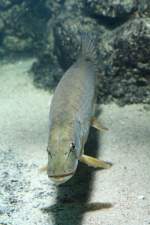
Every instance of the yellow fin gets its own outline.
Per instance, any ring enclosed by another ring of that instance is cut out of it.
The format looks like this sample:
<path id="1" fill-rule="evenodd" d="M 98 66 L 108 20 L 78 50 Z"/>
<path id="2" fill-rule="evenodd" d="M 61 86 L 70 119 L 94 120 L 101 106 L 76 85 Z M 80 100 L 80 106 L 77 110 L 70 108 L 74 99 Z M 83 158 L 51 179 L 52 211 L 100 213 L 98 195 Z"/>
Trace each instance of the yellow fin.
<path id="1" fill-rule="evenodd" d="M 108 131 L 108 128 L 107 128 L 102 125 L 101 124 L 97 119 L 96 117 L 92 117 L 91 122 L 91 126 L 101 131 Z"/>
<path id="2" fill-rule="evenodd" d="M 44 172 L 48 170 L 48 165 L 46 165 L 42 167 L 39 169 L 40 174 L 42 172 Z"/>
<path id="3" fill-rule="evenodd" d="M 100 168 L 107 169 L 111 167 L 112 165 L 111 163 L 103 161 L 104 160 L 100 160 L 90 156 L 84 155 L 83 155 L 79 158 L 79 162 L 80 161 L 83 163 L 87 164 L 89 166 L 96 168 Z"/>

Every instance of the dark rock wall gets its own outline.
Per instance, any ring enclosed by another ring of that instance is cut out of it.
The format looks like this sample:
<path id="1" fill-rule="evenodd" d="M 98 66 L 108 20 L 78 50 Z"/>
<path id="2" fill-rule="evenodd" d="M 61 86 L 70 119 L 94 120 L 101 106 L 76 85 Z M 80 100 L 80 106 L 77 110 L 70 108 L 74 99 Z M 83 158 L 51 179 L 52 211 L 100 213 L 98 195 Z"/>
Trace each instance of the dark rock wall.
<path id="1" fill-rule="evenodd" d="M 145 102 L 143 103 L 150 103 L 150 1 L 148 0 L 91 0 L 55 0 L 0 0 L 0 55 L 1 57 L 15 53 L 27 53 L 37 55 L 38 61 L 33 65 L 34 79 L 36 86 L 50 89 L 55 87 L 66 69 L 74 62 L 79 52 L 80 35 L 80 31 L 87 31 L 94 34 L 97 38 L 97 48 L 98 56 L 97 60 L 99 69 L 98 78 L 98 85 L 97 94 L 99 102 L 117 101 L 120 104 Z"/>
<path id="2" fill-rule="evenodd" d="M 0 56 L 7 55 L 13 53 L 22 53 L 27 52 L 31 53 L 42 48 L 43 42 L 43 38 L 45 31 L 46 27 L 46 23 L 49 17 L 50 17 L 50 13 L 43 3 L 43 1 L 37 0 L 38 1 L 32 0 L 0 0 Z"/>

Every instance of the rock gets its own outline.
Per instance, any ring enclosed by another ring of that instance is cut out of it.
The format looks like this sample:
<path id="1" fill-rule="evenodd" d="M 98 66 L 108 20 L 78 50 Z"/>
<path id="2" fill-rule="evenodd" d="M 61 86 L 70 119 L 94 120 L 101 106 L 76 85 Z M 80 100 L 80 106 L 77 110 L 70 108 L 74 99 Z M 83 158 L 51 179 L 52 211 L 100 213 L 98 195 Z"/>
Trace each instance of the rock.
<path id="1" fill-rule="evenodd" d="M 61 0 L 54 0 L 56 1 L 50 0 L 46 0 L 45 3 L 46 8 L 48 9 L 53 17 L 57 15 L 59 15 L 59 14 L 61 10 L 62 4 L 63 4 Z"/>
<path id="2" fill-rule="evenodd" d="M 11 0 L 0 0 L 0 9 L 5 9 L 11 5 Z"/>
<path id="3" fill-rule="evenodd" d="M 3 41 L 3 45 L 7 50 L 15 52 L 20 52 L 30 50 L 32 49 L 32 40 L 30 38 L 22 39 L 15 36 L 8 35 L 7 37 L 6 35 Z"/>
<path id="4" fill-rule="evenodd" d="M 125 17 L 132 13 L 136 10 L 137 10 L 138 5 L 136 0 L 117 0 L 119 1 L 113 0 L 96 0 L 90 1 L 92 0 L 86 0 L 85 3 L 87 10 L 91 15 L 103 16 L 108 17 L 114 18 L 119 17 Z"/>
<path id="5" fill-rule="evenodd" d="M 2 18 L 0 18 L 0 32 L 2 32 L 4 28 L 4 23 Z"/>
<path id="6" fill-rule="evenodd" d="M 50 0 L 27 0 L 0 0 L 0 56 L 11 55 L 11 53 L 27 53 L 35 55 L 37 59 L 32 68 L 33 76 L 36 86 L 53 89 L 57 84 L 63 74 L 76 59 L 79 53 L 80 43 L 80 32 L 88 32 L 93 34 L 97 41 L 98 63 L 98 68 L 99 72 L 97 88 L 98 101 L 101 103 L 114 100 L 120 104 L 141 102 L 150 103 L 150 80 L 149 75 L 150 69 L 149 54 L 150 38 L 149 33 L 150 21 L 150 0 L 139 1 L 135 0 L 99 0 L 87 0 L 83 1 L 79 0 L 75 1 L 71 0 L 66 1 L 58 0 L 54 1 Z"/>
<path id="7" fill-rule="evenodd" d="M 37 86 L 41 86 L 53 88 L 58 82 L 64 73 L 72 63 L 76 60 L 79 53 L 80 42 L 80 38 L 81 32 L 86 31 L 98 37 L 98 32 L 103 33 L 105 32 L 105 28 L 102 26 L 98 26 L 97 22 L 93 19 L 88 17 L 81 18 L 81 16 L 75 18 L 69 13 L 62 17 L 61 13 L 55 21 L 55 27 L 53 24 L 53 19 L 50 19 L 47 25 L 46 37 L 44 43 L 45 43 L 44 47 L 41 52 L 38 53 L 39 58 L 38 62 L 34 64 L 33 68 L 34 74 L 34 81 L 38 82 Z M 71 4 L 70 11 L 74 8 Z M 80 12 L 76 12 L 77 14 Z"/>
<path id="8" fill-rule="evenodd" d="M 141 19 L 137 18 L 139 19 L 134 19 L 128 22 L 118 29 L 117 29 L 109 36 L 105 36 L 100 44 L 99 48 L 101 53 L 101 57 L 104 65 L 100 65 L 101 78 L 104 82 L 104 86 L 100 85 L 99 88 L 98 97 L 100 101 L 106 93 L 102 90 L 110 90 L 107 92 L 111 98 L 111 99 L 116 98 L 121 102 L 128 103 L 135 103 L 142 102 L 146 103 L 150 102 L 150 76 L 149 78 L 150 70 L 150 62 L 149 58 L 150 46 L 150 18 L 145 19 Z"/>
<path id="9" fill-rule="evenodd" d="M 75 60 L 78 54 L 80 42 L 79 31 L 87 31 L 95 34 L 98 38 L 98 53 L 99 57 L 98 59 L 99 71 L 97 91 L 98 97 L 98 101 L 102 103 L 108 101 L 116 101 L 121 105 L 128 103 L 135 103 L 142 102 L 146 103 L 150 102 L 150 97 L 149 68 L 149 46 L 150 37 L 149 39 L 149 18 L 145 17 L 145 12 L 148 12 L 148 5 L 140 2 L 137 5 L 137 1 L 120 1 L 116 5 L 114 1 L 106 1 L 108 2 L 101 1 L 103 6 L 106 10 L 102 11 L 100 7 L 99 15 L 103 16 L 103 18 L 92 18 L 92 12 L 91 17 L 85 16 L 81 16 L 83 12 L 83 4 L 78 7 L 70 1 L 63 5 L 63 9 L 68 11 L 62 15 L 59 7 L 59 15 L 55 21 L 55 25 L 53 29 L 54 44 L 55 56 L 57 60 L 57 68 L 62 69 L 62 74 L 60 72 L 58 76 L 60 78 L 64 72 Z M 44 65 L 47 69 L 44 71 L 48 73 L 51 79 L 47 78 L 46 86 L 54 86 L 48 84 L 54 76 L 57 77 L 54 68 Z M 96 1 L 86 1 L 84 10 L 90 11 L 96 4 L 101 4 Z M 111 29 L 107 24 L 111 24 L 109 19 L 105 25 L 104 17 L 110 18 L 114 18 L 116 24 Z M 40 71 L 38 66 L 34 68 L 34 71 Z M 124 18 L 120 22 L 117 18 Z M 76 7 L 74 14 L 72 10 Z M 140 17 L 141 13 L 145 18 Z M 50 58 L 53 58 L 52 54 Z"/>
<path id="10" fill-rule="evenodd" d="M 45 6 L 45 5 L 42 4 L 40 0 L 36 1 L 36 4 L 34 4 L 34 1 L 22 1 L 16 0 L 14 5 L 14 2 L 11 7 L 6 10 L 1 11 L 1 17 L 5 24 L 5 29 L 2 36 L 4 40 L 2 41 L 6 50 L 13 51 L 25 51 L 30 49 L 32 54 L 32 52 L 36 52 L 42 46 L 44 38 L 46 26 L 46 20 L 48 20 L 49 16 L 48 12 Z M 20 42 L 19 47 L 15 48 L 9 45 L 13 42 L 18 45 L 19 41 Z M 11 36 L 11 38 L 9 37 L 7 36 Z M 31 45 L 32 43 L 32 47 L 31 49 Z"/>
<path id="11" fill-rule="evenodd" d="M 60 65 L 57 57 L 55 54 L 55 41 L 53 29 L 51 26 L 51 20 L 47 23 L 47 27 L 45 33 L 44 45 L 42 47 L 41 51 L 37 51 L 38 61 L 33 64 L 32 71 L 34 74 L 34 82 L 37 87 L 42 87 L 46 88 L 46 89 L 50 87 L 52 88 L 56 87 L 57 84 L 61 77 L 63 73 L 63 70 Z"/>
<path id="12" fill-rule="evenodd" d="M 2 12 L 7 10 L 11 8 L 12 7 L 14 6 L 12 5 L 20 4 L 25 0 L 0 0 L 0 11 L 2 11 Z"/>
<path id="13" fill-rule="evenodd" d="M 46 55 L 42 55 L 42 57 L 38 59 L 38 61 L 33 64 L 32 71 L 34 74 L 34 75 L 33 79 L 36 86 L 40 88 L 43 88 L 51 90 L 51 89 L 55 88 L 59 81 L 62 76 L 63 72 L 63 71 L 58 62 L 56 57 L 53 56 L 48 54 L 49 55 L 45 54 Z"/>
<path id="14" fill-rule="evenodd" d="M 144 1 L 139 1 L 138 4 L 138 11 L 141 15 L 142 17 L 145 16 L 150 17 L 150 1 L 148 0 L 142 0 Z"/>
<path id="15" fill-rule="evenodd" d="M 54 30 L 55 40 L 55 45 L 56 54 L 58 58 L 58 60 L 62 68 L 65 70 L 77 59 L 81 42 L 81 33 L 84 32 L 88 32 L 92 34 L 94 39 L 94 36 L 99 36 L 99 33 L 104 33 L 105 29 L 102 27 L 98 26 L 98 25 L 95 20 L 86 17 L 81 20 L 78 17 L 77 19 L 68 17 L 69 18 L 65 18 L 65 20 L 58 21 L 57 25 Z"/>

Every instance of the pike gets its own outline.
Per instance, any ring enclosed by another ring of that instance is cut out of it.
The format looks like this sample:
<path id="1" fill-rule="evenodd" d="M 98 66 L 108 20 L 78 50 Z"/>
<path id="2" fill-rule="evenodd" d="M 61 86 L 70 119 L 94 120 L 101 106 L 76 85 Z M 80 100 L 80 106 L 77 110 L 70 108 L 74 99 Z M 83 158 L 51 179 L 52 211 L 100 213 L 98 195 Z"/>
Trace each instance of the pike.
<path id="1" fill-rule="evenodd" d="M 55 90 L 53 98 L 51 104 L 49 118 L 50 123 L 49 127 L 48 148 L 47 146 L 48 158 L 48 165 L 44 168 L 47 170 L 48 176 L 52 181 L 59 185 L 69 180 L 75 173 L 79 161 L 93 167 L 98 168 L 103 168 L 105 169 L 110 168 L 111 164 L 107 162 L 88 156 L 84 154 L 84 146 L 87 140 L 89 133 L 90 125 L 100 130 L 105 130 L 106 128 L 101 126 L 100 124 L 94 116 L 95 93 L 96 85 L 96 73 L 97 75 L 96 57 L 95 42 L 90 38 L 88 34 L 81 35 L 81 48 L 79 56 L 76 62 L 66 71 Z"/>

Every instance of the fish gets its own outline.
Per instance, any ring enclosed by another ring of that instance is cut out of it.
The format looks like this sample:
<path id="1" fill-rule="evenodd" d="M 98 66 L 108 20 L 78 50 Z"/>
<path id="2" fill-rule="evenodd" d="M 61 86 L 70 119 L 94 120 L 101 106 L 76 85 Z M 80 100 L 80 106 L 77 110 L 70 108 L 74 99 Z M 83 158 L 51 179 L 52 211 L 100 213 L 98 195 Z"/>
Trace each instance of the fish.
<path id="1" fill-rule="evenodd" d="M 48 155 L 48 165 L 42 170 L 47 170 L 48 177 L 57 185 L 64 183 L 67 181 L 75 174 L 79 161 L 93 167 L 98 168 L 102 168 L 106 169 L 111 167 L 111 163 L 100 160 L 90 156 L 84 155 L 84 146 L 87 141 L 89 133 L 90 126 L 92 126 L 99 130 L 107 130 L 107 128 L 103 127 L 97 120 L 94 116 L 95 107 L 96 91 L 97 72 L 96 55 L 96 50 L 95 39 L 87 33 L 81 34 L 81 42 L 80 53 L 77 59 L 69 69 L 65 72 L 57 86 L 54 93 L 51 104 L 50 108 L 49 119 L 49 130 L 47 151 Z"/>

